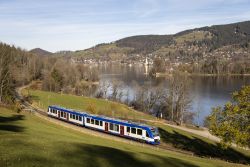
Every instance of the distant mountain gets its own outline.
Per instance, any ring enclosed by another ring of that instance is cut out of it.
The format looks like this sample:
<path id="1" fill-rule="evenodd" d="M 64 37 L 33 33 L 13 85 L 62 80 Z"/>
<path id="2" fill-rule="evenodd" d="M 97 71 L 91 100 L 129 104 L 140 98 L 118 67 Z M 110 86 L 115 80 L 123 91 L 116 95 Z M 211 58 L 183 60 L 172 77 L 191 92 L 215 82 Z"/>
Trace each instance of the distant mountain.
<path id="1" fill-rule="evenodd" d="M 139 36 L 135 36 L 129 37 L 119 40 L 115 42 L 118 47 L 126 47 L 133 48 L 133 52 L 135 53 L 139 53 L 144 52 L 149 53 L 158 49 L 162 46 L 165 45 L 170 45 L 173 41 L 173 36 L 171 35 L 143 35 Z"/>
<path id="2" fill-rule="evenodd" d="M 218 48 L 222 46 L 230 45 L 234 44 L 238 44 L 245 41 L 250 39 L 250 21 L 241 22 L 237 23 L 222 25 L 216 25 L 208 27 L 197 28 L 180 32 L 176 34 L 172 35 L 147 35 L 135 36 L 122 39 L 115 42 L 119 47 L 129 47 L 133 48 L 133 51 L 137 53 L 149 53 L 155 51 L 163 46 L 167 46 L 180 42 L 179 39 L 183 38 L 182 43 L 190 44 L 190 42 L 209 42 L 210 47 Z"/>
<path id="3" fill-rule="evenodd" d="M 107 60 L 135 60 L 139 57 L 154 55 L 155 56 L 161 57 L 175 61 L 177 59 L 184 59 L 189 62 L 193 60 L 198 58 L 202 59 L 208 54 L 213 54 L 217 49 L 221 49 L 225 51 L 225 48 L 230 49 L 235 49 L 231 52 L 236 52 L 242 47 L 249 46 L 250 38 L 250 21 L 245 21 L 231 24 L 210 26 L 192 29 L 180 32 L 175 34 L 169 35 L 141 35 L 124 38 L 113 42 L 112 43 L 100 44 L 88 49 L 71 52 L 66 55 L 80 60 L 92 58 L 92 59 Z M 238 46 L 231 47 L 236 44 Z"/>
<path id="4" fill-rule="evenodd" d="M 39 56 L 48 56 L 54 54 L 51 52 L 47 51 L 40 48 L 36 48 L 29 51 L 30 52 Z"/>

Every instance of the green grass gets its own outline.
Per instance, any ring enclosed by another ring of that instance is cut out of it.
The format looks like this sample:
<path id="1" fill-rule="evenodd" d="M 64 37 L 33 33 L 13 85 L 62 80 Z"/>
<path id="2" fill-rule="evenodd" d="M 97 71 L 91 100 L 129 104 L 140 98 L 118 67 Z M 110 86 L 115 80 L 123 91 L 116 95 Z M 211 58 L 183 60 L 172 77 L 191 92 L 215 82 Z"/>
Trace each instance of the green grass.
<path id="1" fill-rule="evenodd" d="M 176 39 L 175 37 L 175 41 L 178 43 L 182 43 L 186 41 L 192 42 L 194 41 L 198 41 L 208 38 L 206 39 L 210 39 L 212 38 L 211 33 L 204 31 L 195 31 L 191 32 L 187 34 L 180 36 L 179 35 Z"/>
<path id="2" fill-rule="evenodd" d="M 186 132 L 182 130 L 159 124 L 155 124 L 155 126 L 158 126 L 160 132 L 162 143 L 169 145 L 175 148 L 192 152 L 196 155 L 203 157 L 208 157 L 217 158 L 232 162 L 239 163 L 245 163 L 250 164 L 250 152 L 242 149 L 232 147 L 224 148 L 218 143 L 215 142 L 207 138 L 187 132 Z"/>
<path id="3" fill-rule="evenodd" d="M 61 94 L 36 90 L 23 90 L 23 94 L 26 95 L 28 94 L 32 97 L 32 101 L 34 105 L 46 110 L 49 104 L 50 105 L 59 105 L 67 108 L 71 108 L 83 111 L 86 111 L 93 114 L 104 115 L 112 117 L 137 120 L 135 119 L 148 119 L 152 120 L 155 119 L 155 118 L 147 114 L 142 113 L 132 109 L 125 105 L 118 103 L 109 101 L 102 99 L 91 98 L 72 95 L 65 94 Z"/>
<path id="4" fill-rule="evenodd" d="M 217 143 L 207 138 L 203 137 L 184 131 L 162 124 L 158 123 L 153 123 L 147 122 L 147 124 L 152 125 L 159 127 L 162 143 L 162 145 L 166 145 L 174 148 L 188 151 L 192 152 L 196 155 L 198 155 L 202 157 L 222 159 L 227 161 L 234 162 L 238 163 L 238 162 L 250 164 L 250 152 L 240 149 L 230 148 L 224 149 Z M 64 107 L 90 111 L 90 113 L 101 114 L 109 116 L 112 115 L 115 117 L 135 119 L 156 119 L 151 116 L 131 109 L 126 106 L 122 104 L 112 102 L 104 100 L 77 96 L 62 94 L 52 93 L 43 91 L 33 90 L 29 90 L 29 94 L 32 98 L 33 104 L 38 106 L 46 110 L 49 102 L 49 104 L 65 106 Z M 25 90 L 23 94 L 27 94 L 27 90 Z M 95 107 L 95 111 L 91 110 Z M 49 96 L 49 101 L 47 100 Z"/>
<path id="5" fill-rule="evenodd" d="M 105 44 L 97 46 L 93 48 L 88 49 L 75 52 L 71 53 L 71 56 L 81 57 L 90 58 L 99 58 L 106 54 L 108 54 L 112 59 L 113 60 L 117 59 L 121 57 L 121 55 L 125 54 L 133 50 L 133 48 L 125 47 L 119 47 L 114 43 L 110 44 Z"/>
<path id="6" fill-rule="evenodd" d="M 162 166 L 167 167 L 173 167 L 182 166 L 189 167 L 202 166 L 206 167 L 213 166 L 244 166 L 229 163 L 219 160 L 211 160 L 203 158 L 194 157 L 169 151 L 153 150 L 148 148 L 136 146 L 88 135 L 53 124 L 34 115 L 29 113 L 24 113 L 18 114 L 8 109 L 0 108 L 0 166 L 81 166 L 101 166 L 118 167 L 128 166 L 132 167 L 147 166 L 158 167 Z"/>
<path id="7" fill-rule="evenodd" d="M 169 53 L 173 53 L 176 52 L 176 49 L 172 48 L 168 46 L 164 46 L 154 52 L 154 54 L 161 55 L 165 55 Z"/>

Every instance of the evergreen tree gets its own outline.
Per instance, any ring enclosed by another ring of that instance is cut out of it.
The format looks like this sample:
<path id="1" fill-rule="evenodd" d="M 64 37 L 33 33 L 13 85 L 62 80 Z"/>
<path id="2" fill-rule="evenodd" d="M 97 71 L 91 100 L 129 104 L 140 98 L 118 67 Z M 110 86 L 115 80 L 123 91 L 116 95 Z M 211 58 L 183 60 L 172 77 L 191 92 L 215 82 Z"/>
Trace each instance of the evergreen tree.
<path id="1" fill-rule="evenodd" d="M 12 76 L 11 77 L 11 72 L 10 68 L 12 56 L 11 48 L 6 45 L 1 45 L 0 48 L 0 103 L 12 103 L 14 100 L 15 93 L 15 89 Z"/>

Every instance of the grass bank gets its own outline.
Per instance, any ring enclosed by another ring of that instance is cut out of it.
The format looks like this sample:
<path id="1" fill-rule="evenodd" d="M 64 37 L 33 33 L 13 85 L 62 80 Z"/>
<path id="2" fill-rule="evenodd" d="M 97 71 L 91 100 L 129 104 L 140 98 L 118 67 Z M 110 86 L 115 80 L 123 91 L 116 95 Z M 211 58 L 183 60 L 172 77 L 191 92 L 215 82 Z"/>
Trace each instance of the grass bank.
<path id="1" fill-rule="evenodd" d="M 52 92 L 47 92 L 38 90 L 34 90 L 30 89 L 30 90 L 25 89 L 22 93 L 27 96 L 29 94 L 31 98 L 33 105 L 46 110 L 49 104 L 50 105 L 56 105 L 63 106 L 67 108 L 71 108 L 83 111 L 86 111 L 93 114 L 104 115 L 112 117 L 137 120 L 135 119 L 145 119 L 152 120 L 156 119 L 154 117 L 147 114 L 142 113 L 128 107 L 128 106 L 118 103 L 102 99 L 91 98 L 65 94 L 61 94 Z"/>
<path id="2" fill-rule="evenodd" d="M 180 166 L 191 167 L 202 166 L 206 167 L 219 166 L 244 166 L 229 163 L 219 160 L 212 160 L 205 158 L 194 157 L 169 151 L 154 150 L 137 146 L 129 145 L 122 143 L 84 134 L 53 124 L 33 115 L 29 113 L 24 113 L 18 114 L 8 109 L 2 108 L 0 106 L 0 166 L 88 166 L 92 167 L 96 166 L 105 167 L 107 166 L 114 167 L 118 166 L 123 167 L 131 166 L 130 167 L 146 166 L 155 167 L 175 167 Z"/>
<path id="3" fill-rule="evenodd" d="M 158 123 L 147 122 L 147 124 L 153 125 L 159 127 L 160 135 L 161 135 L 162 145 L 192 152 L 196 155 L 203 157 L 211 158 L 222 159 L 226 161 L 238 163 L 246 163 L 250 164 L 250 151 L 240 149 L 232 148 L 223 149 L 219 144 L 205 137 L 203 137 L 178 129 L 168 126 L 164 124 Z M 58 105 L 66 107 L 71 108 L 82 110 L 86 110 L 91 113 L 99 114 L 103 114 L 108 116 L 113 115 L 111 116 L 127 119 L 127 118 L 134 119 L 147 119 L 151 120 L 156 119 L 151 116 L 131 109 L 124 105 L 119 103 L 116 103 L 100 99 L 90 98 L 71 95 L 64 94 L 60 94 L 48 92 L 35 90 L 29 90 L 29 94 L 34 105 L 35 105 L 46 110 L 48 105 L 49 104 Z M 23 94 L 28 94 L 27 90 L 24 90 Z M 104 113 L 97 111 L 105 111 Z M 94 111 L 90 109 L 95 108 Z"/>

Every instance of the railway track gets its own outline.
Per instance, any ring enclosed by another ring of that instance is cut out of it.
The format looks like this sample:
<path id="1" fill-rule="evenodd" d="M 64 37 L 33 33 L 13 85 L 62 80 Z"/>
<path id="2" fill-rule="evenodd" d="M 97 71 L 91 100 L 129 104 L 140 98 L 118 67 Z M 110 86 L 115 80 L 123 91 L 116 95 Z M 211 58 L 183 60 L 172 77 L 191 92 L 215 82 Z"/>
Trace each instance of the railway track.
<path id="1" fill-rule="evenodd" d="M 87 134 L 94 136 L 100 137 L 111 140 L 116 141 L 122 142 L 127 144 L 139 146 L 144 147 L 155 150 L 170 151 L 172 151 L 184 154 L 193 156 L 194 155 L 192 152 L 176 149 L 167 145 L 163 144 L 162 144 L 155 146 L 139 142 L 113 135 L 108 134 L 83 127 L 71 124 L 67 122 L 50 117 L 48 117 L 47 112 L 41 109 L 35 107 L 30 104 L 29 102 L 25 101 L 24 97 L 21 94 L 21 90 L 29 86 L 25 86 L 23 87 L 19 87 L 16 91 L 16 97 L 17 101 L 19 101 L 24 111 L 29 111 L 29 112 L 34 114 L 39 117 L 52 123 L 55 124 L 65 127 L 65 128 L 74 130 L 82 133 Z"/>

